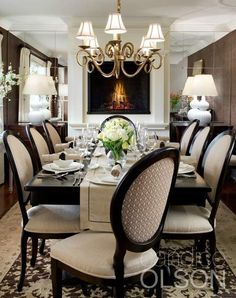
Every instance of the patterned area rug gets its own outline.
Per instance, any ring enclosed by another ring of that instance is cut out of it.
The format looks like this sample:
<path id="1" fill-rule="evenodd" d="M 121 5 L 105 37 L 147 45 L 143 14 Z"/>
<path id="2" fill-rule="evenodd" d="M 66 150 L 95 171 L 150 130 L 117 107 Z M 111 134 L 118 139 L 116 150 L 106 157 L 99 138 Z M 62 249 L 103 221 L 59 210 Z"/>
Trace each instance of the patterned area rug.
<path id="1" fill-rule="evenodd" d="M 221 243 L 217 246 L 224 249 L 223 253 L 218 251 L 215 256 L 215 261 L 217 269 L 216 274 L 219 280 L 220 286 L 220 290 L 218 294 L 214 296 L 211 286 L 212 277 L 208 266 L 203 265 L 198 255 L 196 262 L 192 256 L 191 242 L 174 241 L 162 243 L 162 249 L 161 258 L 163 264 L 170 265 L 175 273 L 175 286 L 164 286 L 163 297 L 190 298 L 207 298 L 211 297 L 228 298 L 236 297 L 236 278 L 227 261 L 235 268 L 235 257 L 229 254 L 230 249 L 224 247 L 224 243 Z M 17 293 L 16 286 L 20 276 L 19 237 L 20 227 L 16 222 L 20 217 L 18 207 L 14 206 L 7 216 L 0 220 L 0 242 L 1 246 L 0 251 L 0 298 L 18 298 L 16 297 L 27 298 L 33 297 L 42 298 L 52 298 L 50 274 L 50 256 L 49 252 L 52 241 L 48 241 L 44 256 L 38 256 L 35 268 L 31 268 L 28 259 L 28 264 L 24 288 L 21 293 Z M 63 291 L 63 297 L 80 298 L 90 297 L 97 298 L 107 298 L 112 297 L 112 289 L 89 285 L 88 287 L 88 296 L 84 295 L 79 284 L 74 280 L 67 278 Z M 127 288 L 126 296 L 135 298 L 148 297 L 148 292 L 138 285 Z M 226 210 L 221 208 L 220 214 L 229 224 L 232 220 L 232 227 L 235 227 L 235 218 L 231 219 L 232 213 L 225 214 Z M 234 242 L 228 245 L 232 248 Z M 164 284 L 166 284 L 166 280 L 163 276 Z M 222 234 L 219 238 L 223 237 Z"/>

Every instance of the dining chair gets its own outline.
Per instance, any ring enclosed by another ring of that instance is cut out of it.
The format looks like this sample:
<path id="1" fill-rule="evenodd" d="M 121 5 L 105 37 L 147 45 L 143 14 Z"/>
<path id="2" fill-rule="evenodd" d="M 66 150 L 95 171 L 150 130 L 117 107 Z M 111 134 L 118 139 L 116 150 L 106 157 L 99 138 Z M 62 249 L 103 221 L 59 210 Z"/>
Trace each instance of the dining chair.
<path id="1" fill-rule="evenodd" d="M 179 154 L 178 150 L 171 148 L 163 148 L 154 151 L 145 156 L 132 166 L 122 179 L 116 188 L 111 201 L 110 210 L 110 220 L 113 233 L 108 233 L 91 231 L 83 232 L 75 236 L 70 237 L 55 244 L 51 249 L 51 261 L 52 275 L 53 297 L 61 298 L 62 294 L 62 287 L 61 280 L 62 270 L 65 270 L 85 281 L 91 283 L 101 283 L 113 285 L 114 296 L 120 298 L 124 297 L 124 283 L 129 282 L 140 281 L 140 276 L 148 275 L 148 270 L 153 269 L 159 275 L 160 266 L 154 266 L 158 263 L 157 250 L 161 236 L 169 201 L 169 195 L 175 183 L 177 172 Z M 157 295 L 161 293 L 161 289 L 160 282 L 156 284 Z"/>
<path id="2" fill-rule="evenodd" d="M 32 157 L 29 151 L 17 134 L 6 130 L 3 135 L 3 141 L 5 146 L 6 154 L 12 170 L 16 185 L 18 202 L 20 207 L 22 218 L 21 250 L 21 273 L 18 285 L 18 291 L 21 291 L 23 286 L 26 270 L 26 266 L 27 246 L 28 238 L 32 238 L 32 251 L 31 266 L 34 266 L 36 261 L 38 245 L 38 239 L 59 239 L 67 237 L 80 232 L 79 205 L 40 205 L 28 208 L 28 204 L 30 200 L 30 193 L 24 190 L 24 185 L 32 178 L 35 173 L 35 170 L 33 166 Z"/>
<path id="3" fill-rule="evenodd" d="M 195 240 L 195 244 L 200 241 L 203 245 L 206 253 L 206 239 L 209 243 L 210 268 L 213 272 L 215 270 L 214 263 L 214 255 L 216 248 L 216 237 L 215 233 L 216 221 L 216 215 L 220 200 L 221 193 L 229 162 L 235 142 L 235 132 L 231 131 L 225 131 L 214 138 L 209 145 L 204 155 L 202 166 L 203 167 L 202 171 L 204 179 L 212 189 L 212 191 L 208 193 L 207 197 L 210 208 L 200 206 L 190 205 L 171 205 L 168 211 L 164 227 L 163 234 L 163 239 L 191 239 Z M 215 275 L 213 275 L 213 288 L 216 293 L 218 290 L 218 284 Z"/>
<path id="4" fill-rule="evenodd" d="M 204 154 L 207 147 L 212 134 L 212 130 L 210 126 L 205 127 L 199 131 L 197 133 L 193 139 L 192 143 L 190 147 L 190 154 L 189 156 L 183 155 L 180 156 L 180 160 L 184 162 L 184 163 L 191 164 L 195 166 L 197 172 L 200 174 L 201 170 L 201 166 Z"/>
<path id="5" fill-rule="evenodd" d="M 69 142 L 63 143 L 60 135 L 57 130 L 55 125 L 48 120 L 44 120 L 42 123 L 44 131 L 46 136 L 46 140 L 48 145 L 49 151 L 51 154 L 60 152 L 69 147 L 70 143 L 74 140 L 72 139 L 74 138 L 68 137 L 65 139 Z"/>
<path id="6" fill-rule="evenodd" d="M 190 123 L 185 130 L 181 138 L 180 143 L 180 154 L 183 155 L 187 155 L 191 154 L 189 152 L 192 141 L 196 133 L 197 133 L 200 121 L 196 119 L 190 122 Z"/>
<path id="7" fill-rule="evenodd" d="M 41 170 L 42 169 L 43 161 L 42 156 L 46 154 L 49 154 L 49 148 L 47 143 L 45 139 L 42 134 L 38 131 L 34 125 L 30 124 L 28 124 L 25 129 L 26 129 L 26 133 L 28 138 L 30 142 L 32 152 L 34 156 L 33 162 L 36 164 L 37 172 Z"/>

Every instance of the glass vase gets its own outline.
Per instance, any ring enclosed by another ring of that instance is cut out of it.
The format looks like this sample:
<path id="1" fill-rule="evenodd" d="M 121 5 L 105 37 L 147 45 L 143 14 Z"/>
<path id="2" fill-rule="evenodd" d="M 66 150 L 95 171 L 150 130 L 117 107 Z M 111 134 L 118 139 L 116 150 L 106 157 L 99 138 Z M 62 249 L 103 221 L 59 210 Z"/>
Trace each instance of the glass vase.
<path id="1" fill-rule="evenodd" d="M 108 166 L 112 167 L 113 166 L 117 163 L 120 163 L 122 167 L 123 168 L 126 162 L 126 155 L 122 149 L 119 153 L 118 155 L 116 151 L 116 154 L 110 150 L 109 152 L 108 150 L 107 156 L 107 160 Z"/>

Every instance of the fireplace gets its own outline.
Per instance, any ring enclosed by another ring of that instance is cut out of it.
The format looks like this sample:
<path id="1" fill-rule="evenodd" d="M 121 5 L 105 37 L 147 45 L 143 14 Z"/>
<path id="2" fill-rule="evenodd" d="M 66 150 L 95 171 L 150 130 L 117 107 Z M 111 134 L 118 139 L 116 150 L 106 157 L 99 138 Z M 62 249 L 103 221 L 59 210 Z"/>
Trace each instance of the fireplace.
<path id="1" fill-rule="evenodd" d="M 150 75 L 142 71 L 133 78 L 127 78 L 122 73 L 119 79 L 113 77 L 109 78 L 104 78 L 96 69 L 93 72 L 88 74 L 88 114 L 121 114 L 150 114 L 150 101 L 149 97 L 150 81 Z M 137 67 L 133 62 L 125 62 L 125 68 L 129 73 L 133 73 Z M 112 68 L 112 62 L 105 62 L 103 66 L 104 72 L 109 72 Z"/>

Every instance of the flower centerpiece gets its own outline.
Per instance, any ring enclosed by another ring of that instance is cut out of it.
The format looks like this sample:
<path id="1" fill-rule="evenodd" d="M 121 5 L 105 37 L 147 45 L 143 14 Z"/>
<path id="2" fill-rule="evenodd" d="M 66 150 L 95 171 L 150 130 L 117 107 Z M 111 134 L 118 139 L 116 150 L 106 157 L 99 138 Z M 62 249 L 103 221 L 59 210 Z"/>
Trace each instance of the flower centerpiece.
<path id="1" fill-rule="evenodd" d="M 120 118 L 115 118 L 111 120 L 106 122 L 104 127 L 102 131 L 98 135 L 98 139 L 102 141 L 104 147 L 112 152 L 114 160 L 117 161 L 121 159 L 121 155 L 123 154 L 123 150 L 127 150 L 129 146 L 133 141 L 134 131 L 134 129 L 127 120 Z"/>
<path id="2" fill-rule="evenodd" d="M 9 65 L 7 73 L 5 75 L 3 68 L 3 64 L 1 64 L 0 67 L 0 105 L 2 105 L 2 101 L 5 96 L 12 90 L 12 86 L 20 84 L 19 83 L 19 75 L 15 74 L 15 73 L 12 69 L 11 63 L 10 65 Z"/>

